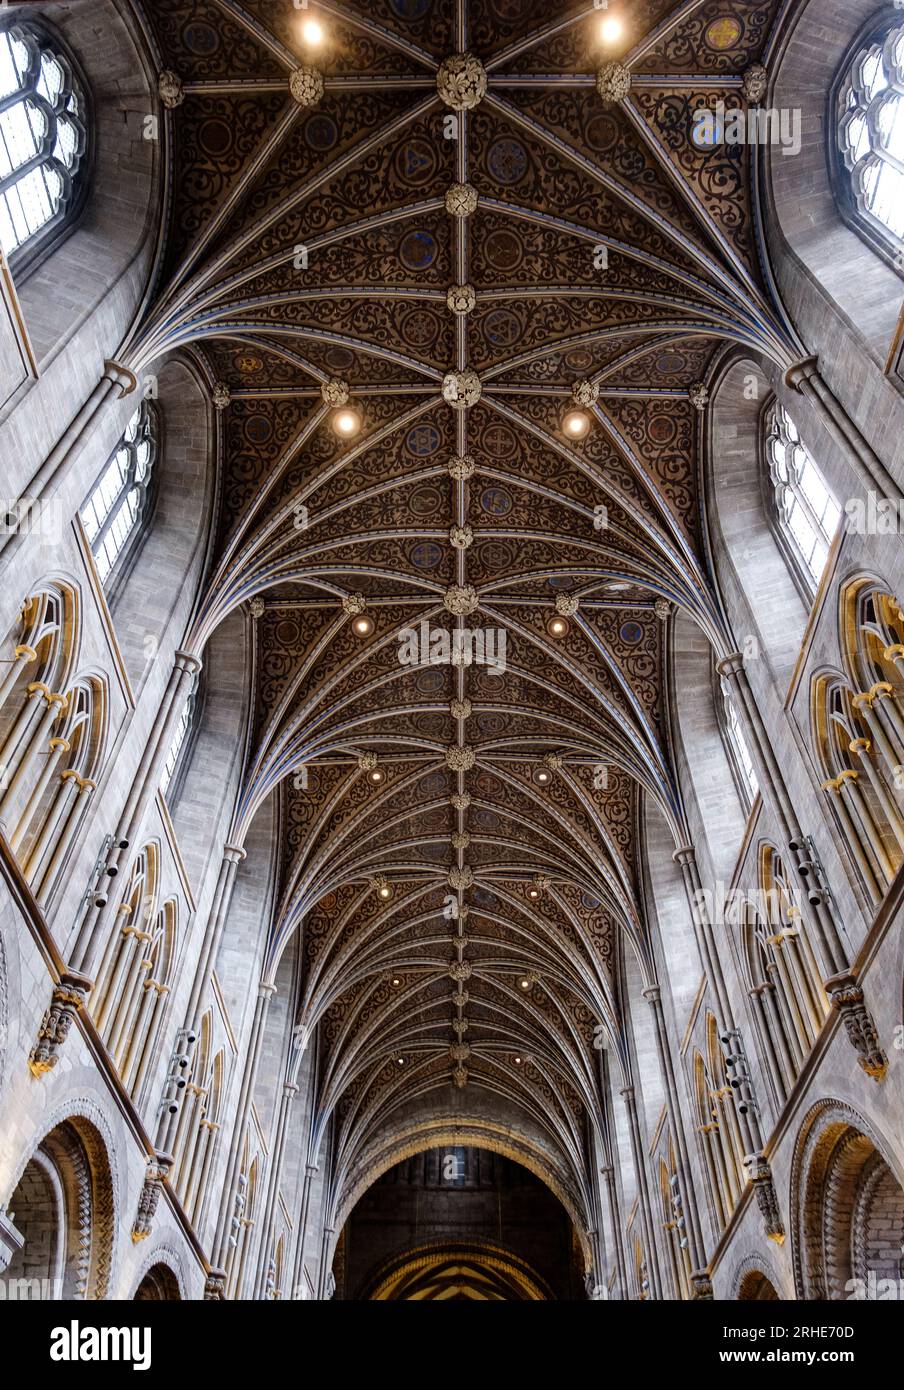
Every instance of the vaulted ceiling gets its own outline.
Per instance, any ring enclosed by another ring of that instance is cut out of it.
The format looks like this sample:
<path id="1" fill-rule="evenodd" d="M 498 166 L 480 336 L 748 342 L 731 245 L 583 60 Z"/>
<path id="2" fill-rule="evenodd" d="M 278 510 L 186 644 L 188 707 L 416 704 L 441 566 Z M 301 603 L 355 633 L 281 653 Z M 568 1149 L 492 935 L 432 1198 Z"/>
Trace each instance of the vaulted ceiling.
<path id="1" fill-rule="evenodd" d="M 279 907 L 268 948 L 271 968 L 294 931 L 301 931 L 304 967 L 298 1018 L 320 1047 L 320 1111 L 337 1117 L 336 1149 L 350 1170 L 368 1137 L 428 1098 L 439 1115 L 476 1089 L 518 1109 L 545 1135 L 576 1190 L 586 1121 L 600 1109 L 593 1029 L 603 1019 L 618 1036 L 617 956 L 625 933 L 647 954 L 639 891 L 639 798 L 652 797 L 681 841 L 683 812 L 668 743 L 667 615 L 684 608 L 720 653 L 730 649 L 702 542 L 697 385 L 727 341 L 786 365 L 796 355 L 760 262 L 753 161 L 746 145 L 696 146 L 690 136 L 696 109 L 744 107 L 766 53 L 778 0 L 693 0 L 556 7 L 549 21 L 534 0 L 330 0 L 301 11 L 285 0 L 155 0 L 145 8 L 169 109 L 168 229 L 157 290 L 133 349 L 144 364 L 189 345 L 216 386 L 223 451 L 216 558 L 193 636 L 200 644 L 237 603 L 256 599 L 256 714 L 238 831 L 279 784 L 283 846 Z M 504 673 L 484 664 L 404 664 L 399 631 L 504 631 Z M 563 418 L 577 407 L 589 418 L 585 437 L 568 435 Z M 617 12 L 624 35 L 605 44 L 599 23 Z M 361 430 L 344 438 L 335 429 L 340 413 L 356 412 Z M 307 45 L 301 26 L 316 17 L 325 40 Z"/>

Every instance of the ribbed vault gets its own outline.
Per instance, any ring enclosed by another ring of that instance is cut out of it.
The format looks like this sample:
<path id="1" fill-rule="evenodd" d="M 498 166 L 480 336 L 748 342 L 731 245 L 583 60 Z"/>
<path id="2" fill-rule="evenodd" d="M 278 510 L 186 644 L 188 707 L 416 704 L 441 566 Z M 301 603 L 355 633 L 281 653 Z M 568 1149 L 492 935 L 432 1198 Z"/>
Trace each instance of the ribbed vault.
<path id="1" fill-rule="evenodd" d="M 694 111 L 751 100 L 750 70 L 765 58 L 775 3 L 721 0 L 624 4 L 624 39 L 605 48 L 593 4 L 567 5 L 547 23 L 533 0 L 364 0 L 295 9 L 289 0 L 157 0 L 146 8 L 170 122 L 169 223 L 154 299 L 129 354 L 146 372 L 175 350 L 201 361 L 218 407 L 222 469 L 215 557 L 187 646 L 198 652 L 227 614 L 250 601 L 256 622 L 255 717 L 232 839 L 239 844 L 266 797 L 281 799 L 282 870 L 265 969 L 272 979 L 287 941 L 301 932 L 304 966 L 297 1008 L 299 1039 L 318 1050 L 314 1157 L 330 1123 L 336 1163 L 332 1209 L 345 1209 L 366 1153 L 427 1108 L 441 1131 L 465 1092 L 519 1116 L 577 1210 L 584 1206 L 588 1133 L 604 1143 L 594 1030 L 601 1022 L 622 1055 L 617 958 L 630 941 L 646 971 L 651 958 L 639 895 L 639 802 L 652 797 L 681 845 L 687 838 L 668 736 L 666 635 L 675 604 L 688 611 L 720 657 L 733 648 L 707 574 L 698 491 L 698 381 L 727 341 L 786 367 L 800 352 L 761 267 L 750 150 L 737 144 L 698 149 L 690 137 Z M 505 637 L 504 668 L 454 657 L 456 634 L 468 630 Z M 478 101 L 462 108 L 446 81 L 447 58 L 474 53 Z M 406 628 L 452 656 L 435 664 L 402 662 Z M 315 15 L 327 36 L 315 52 L 301 38 L 302 19 Z M 570 437 L 562 420 L 574 408 L 586 412 L 588 433 Z M 340 411 L 355 412 L 361 428 L 343 439 L 335 428 Z"/>

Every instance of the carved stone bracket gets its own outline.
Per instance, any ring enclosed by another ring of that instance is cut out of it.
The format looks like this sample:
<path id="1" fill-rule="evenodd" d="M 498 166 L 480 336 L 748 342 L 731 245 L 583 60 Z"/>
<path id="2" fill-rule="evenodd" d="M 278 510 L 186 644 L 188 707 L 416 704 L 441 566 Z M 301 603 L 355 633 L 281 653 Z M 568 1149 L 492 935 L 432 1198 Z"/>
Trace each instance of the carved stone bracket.
<path id="1" fill-rule="evenodd" d="M 756 1153 L 745 1157 L 743 1161 L 753 1187 L 767 1237 L 780 1245 L 784 1242 L 785 1232 L 771 1171 L 770 1165 L 762 1154 Z"/>
<path id="2" fill-rule="evenodd" d="M 826 980 L 826 989 L 833 1006 L 840 1013 L 849 1040 L 857 1054 L 859 1064 L 864 1071 L 877 1082 L 884 1080 L 888 1067 L 888 1058 L 881 1045 L 872 1015 L 865 1004 L 863 991 L 851 972 L 843 972 Z"/>
<path id="3" fill-rule="evenodd" d="M 226 1296 L 226 1286 L 227 1276 L 225 1271 L 219 1270 L 211 1270 L 205 1282 L 204 1291 L 204 1301 L 224 1301 Z"/>
<path id="4" fill-rule="evenodd" d="M 692 1292 L 692 1300 L 697 1301 L 713 1301 L 713 1287 L 709 1274 L 705 1270 L 691 1272 L 690 1281 Z"/>
<path id="5" fill-rule="evenodd" d="M 28 1065 L 34 1076 L 40 1076 L 56 1067 L 61 1048 L 69 1032 L 73 1018 L 84 1004 L 92 987 L 92 981 L 86 977 L 73 972 L 65 974 L 53 990 L 50 1004 L 43 1018 L 36 1043 L 30 1055 Z"/>
<path id="6" fill-rule="evenodd" d="M 173 1160 L 169 1154 L 157 1154 L 149 1160 L 142 1189 L 139 1198 L 135 1221 L 131 1233 L 133 1242 L 138 1243 L 150 1234 L 154 1218 L 165 1179 Z"/>

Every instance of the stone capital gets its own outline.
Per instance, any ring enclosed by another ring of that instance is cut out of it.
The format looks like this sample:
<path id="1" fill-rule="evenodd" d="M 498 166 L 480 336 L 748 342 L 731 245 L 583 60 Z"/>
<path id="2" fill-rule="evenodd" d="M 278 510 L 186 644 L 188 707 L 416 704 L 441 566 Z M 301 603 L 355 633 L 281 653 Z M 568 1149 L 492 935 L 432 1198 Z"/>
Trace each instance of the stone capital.
<path id="1" fill-rule="evenodd" d="M 804 382 L 811 380 L 818 375 L 819 358 L 815 355 L 810 355 L 793 364 L 786 370 L 784 379 L 787 386 L 801 394 Z"/>
<path id="2" fill-rule="evenodd" d="M 120 388 L 120 398 L 133 393 L 137 388 L 138 383 L 135 373 L 128 367 L 112 359 L 107 359 L 104 363 L 103 378 L 110 380 Z"/>

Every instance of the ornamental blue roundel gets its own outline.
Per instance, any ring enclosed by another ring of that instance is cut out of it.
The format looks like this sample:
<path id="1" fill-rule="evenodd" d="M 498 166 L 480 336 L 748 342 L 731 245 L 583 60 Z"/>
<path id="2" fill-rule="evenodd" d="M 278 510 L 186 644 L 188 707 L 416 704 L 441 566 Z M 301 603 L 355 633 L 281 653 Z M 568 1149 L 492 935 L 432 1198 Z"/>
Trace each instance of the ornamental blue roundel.
<path id="1" fill-rule="evenodd" d="M 418 230 L 405 233 L 399 245 L 399 258 L 406 269 L 413 271 L 421 271 L 430 267 L 437 256 L 437 242 L 429 232 Z"/>
<path id="2" fill-rule="evenodd" d="M 437 168 L 437 158 L 435 148 L 424 139 L 414 138 L 409 140 L 400 147 L 395 156 L 395 165 L 398 174 L 403 183 L 418 186 L 426 183 L 435 177 Z"/>
<path id="3" fill-rule="evenodd" d="M 629 621 L 622 624 L 620 630 L 620 634 L 622 641 L 628 645 L 636 645 L 643 639 L 643 630 L 640 624 L 634 621 Z"/>
<path id="4" fill-rule="evenodd" d="M 684 355 L 676 352 L 664 353 L 656 359 L 656 370 L 664 375 L 679 375 L 686 369 L 687 359 Z"/>
<path id="5" fill-rule="evenodd" d="M 267 442 L 272 434 L 272 423 L 266 416 L 257 415 L 249 418 L 245 425 L 245 436 L 250 443 L 259 445 Z"/>
<path id="6" fill-rule="evenodd" d="M 411 562 L 416 568 L 426 571 L 432 571 L 439 567 L 443 559 L 443 550 L 439 545 L 433 542 L 421 542 L 412 549 L 410 553 Z"/>
<path id="7" fill-rule="evenodd" d="M 408 453 L 415 457 L 427 457 L 432 455 L 439 449 L 441 438 L 439 430 L 434 425 L 416 425 L 411 428 L 406 437 L 405 446 Z"/>
<path id="8" fill-rule="evenodd" d="M 483 510 L 488 513 L 495 516 L 504 516 L 511 512 L 513 504 L 511 495 L 503 488 L 487 488 L 481 496 L 480 503 Z"/>
<path id="9" fill-rule="evenodd" d="M 204 56 L 211 54 L 219 47 L 220 40 L 217 31 L 212 25 L 198 21 L 193 21 L 186 25 L 183 31 L 183 41 L 190 52 Z"/>
<path id="10" fill-rule="evenodd" d="M 447 780 L 443 774 L 435 772 L 427 775 L 418 784 L 420 792 L 425 796 L 439 795 L 447 789 Z M 440 672 L 431 672 L 427 674 L 439 677 L 439 689 L 443 684 L 443 678 Z"/>
<path id="11" fill-rule="evenodd" d="M 491 174 L 496 181 L 509 186 L 519 183 L 526 175 L 528 160 L 526 150 L 520 142 L 511 138 L 501 138 L 494 142 L 488 153 L 488 166 Z"/>
<path id="12" fill-rule="evenodd" d="M 484 329 L 487 339 L 496 346 L 511 346 L 520 340 L 522 333 L 522 325 L 518 316 L 511 311 L 504 309 L 497 309 L 488 314 L 484 322 Z"/>
<path id="13" fill-rule="evenodd" d="M 431 10 L 433 0 L 390 0 L 390 8 L 398 18 L 408 20 L 418 20 L 422 18 Z"/>

